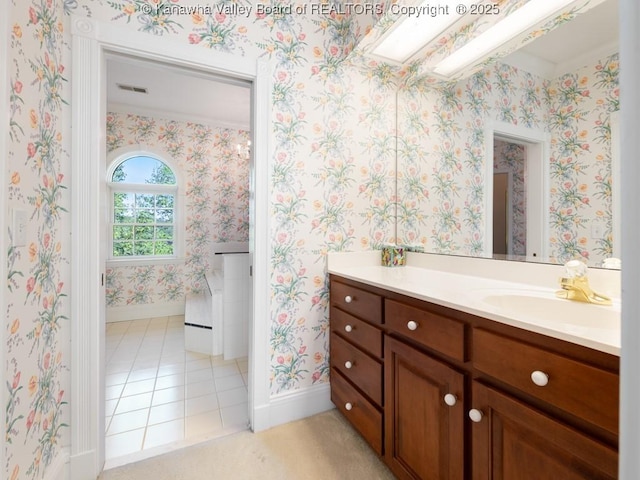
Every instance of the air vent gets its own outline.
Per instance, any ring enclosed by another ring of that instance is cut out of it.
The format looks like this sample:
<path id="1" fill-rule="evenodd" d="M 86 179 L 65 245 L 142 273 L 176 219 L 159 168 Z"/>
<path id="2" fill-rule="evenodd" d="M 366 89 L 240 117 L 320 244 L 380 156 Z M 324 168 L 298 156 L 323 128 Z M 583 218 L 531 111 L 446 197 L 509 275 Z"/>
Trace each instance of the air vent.
<path id="1" fill-rule="evenodd" d="M 131 85 L 121 84 L 117 84 L 117 87 L 122 90 L 129 91 L 136 93 L 140 93 L 147 94 L 148 92 L 147 88 L 143 87 L 139 87 Z"/>

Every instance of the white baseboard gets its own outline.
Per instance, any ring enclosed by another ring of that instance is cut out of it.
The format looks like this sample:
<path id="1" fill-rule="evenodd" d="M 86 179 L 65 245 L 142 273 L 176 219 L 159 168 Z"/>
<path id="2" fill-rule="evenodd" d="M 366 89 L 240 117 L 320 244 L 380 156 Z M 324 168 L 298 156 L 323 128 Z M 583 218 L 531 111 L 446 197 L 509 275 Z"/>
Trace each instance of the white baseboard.
<path id="1" fill-rule="evenodd" d="M 69 465 L 69 461 L 70 453 L 68 448 L 63 448 L 59 453 L 53 462 L 48 466 L 45 474 L 42 480 L 70 480 Z"/>
<path id="2" fill-rule="evenodd" d="M 184 315 L 185 311 L 185 305 L 183 301 L 179 303 L 155 304 L 136 305 L 117 307 L 111 307 L 106 309 L 106 322 L 108 323 L 125 321 L 158 317 L 162 317 L 178 315 Z"/>
<path id="3" fill-rule="evenodd" d="M 96 452 L 92 450 L 90 451 L 81 453 L 70 457 L 69 466 L 69 470 L 70 476 L 66 478 L 72 480 L 95 480 L 96 476 Z"/>
<path id="4" fill-rule="evenodd" d="M 254 412 L 252 430 L 256 432 L 268 429 L 283 424 L 311 416 L 335 408 L 330 399 L 330 384 L 326 383 L 300 390 L 271 397 L 269 404 L 261 407 L 257 407 Z"/>

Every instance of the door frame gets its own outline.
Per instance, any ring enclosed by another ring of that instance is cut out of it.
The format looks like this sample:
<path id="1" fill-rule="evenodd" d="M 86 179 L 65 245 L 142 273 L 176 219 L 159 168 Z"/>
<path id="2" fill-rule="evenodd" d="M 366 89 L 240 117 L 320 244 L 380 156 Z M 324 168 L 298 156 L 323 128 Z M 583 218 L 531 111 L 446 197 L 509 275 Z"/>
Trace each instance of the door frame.
<path id="1" fill-rule="evenodd" d="M 526 189 L 526 202 L 527 208 L 526 221 L 527 225 L 526 246 L 527 258 L 535 256 L 536 260 L 547 261 L 549 248 L 548 244 L 549 232 L 548 212 L 549 204 L 549 168 L 550 134 L 542 130 L 527 128 L 499 121 L 488 121 L 484 130 L 485 140 L 485 156 L 484 175 L 487 180 L 493 178 L 493 172 L 494 136 L 513 143 L 517 143 L 525 146 L 525 169 L 527 178 Z M 493 196 L 493 181 L 485 181 L 484 204 L 485 214 L 484 255 L 489 258 L 493 258 L 493 208 L 492 204 Z"/>
<path id="2" fill-rule="evenodd" d="M 252 129 L 253 137 L 250 204 L 250 249 L 253 267 L 253 309 L 250 321 L 248 397 L 249 416 L 252 428 L 259 429 L 266 423 L 260 416 L 270 405 L 268 332 L 269 320 L 268 262 L 269 242 L 268 200 L 269 178 L 268 170 L 270 97 L 270 64 L 265 60 L 249 56 L 241 58 L 195 47 L 162 37 L 154 37 L 151 42 L 149 35 L 88 18 L 71 15 L 72 49 L 72 206 L 72 248 L 71 327 L 71 403 L 75 406 L 71 411 L 71 447 L 70 470 L 72 478 L 85 479 L 96 478 L 104 466 L 104 436 L 105 305 L 102 278 L 105 268 L 106 253 L 104 235 L 100 235 L 106 208 L 104 197 L 105 182 L 106 56 L 110 53 L 133 56 L 252 82 Z"/>

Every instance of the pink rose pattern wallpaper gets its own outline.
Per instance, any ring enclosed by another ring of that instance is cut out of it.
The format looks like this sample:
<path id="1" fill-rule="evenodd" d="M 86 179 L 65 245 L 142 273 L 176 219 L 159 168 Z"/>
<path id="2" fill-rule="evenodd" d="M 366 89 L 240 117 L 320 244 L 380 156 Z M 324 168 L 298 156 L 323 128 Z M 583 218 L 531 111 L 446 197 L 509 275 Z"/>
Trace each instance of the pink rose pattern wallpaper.
<path id="1" fill-rule="evenodd" d="M 71 247 L 70 206 L 70 53 L 69 14 L 82 15 L 150 35 L 149 40 L 161 36 L 198 48 L 244 56 L 261 56 L 272 61 L 272 128 L 270 141 L 271 277 L 271 383 L 273 395 L 328 381 L 328 291 L 323 257 L 327 251 L 370 249 L 393 239 L 395 189 L 395 74 L 389 66 L 349 55 L 376 19 L 329 13 L 325 15 L 231 15 L 225 8 L 234 4 L 253 5 L 247 1 L 217 1 L 217 14 L 169 14 L 156 6 L 176 4 L 178 0 L 9 0 L 9 58 L 5 59 L 10 81 L 9 149 L 5 167 L 8 176 L 7 199 L 9 207 L 27 210 L 30 219 L 28 244 L 7 249 L 5 385 L 5 462 L 3 476 L 12 480 L 45 478 L 70 444 L 69 367 L 71 318 L 69 309 Z M 493 67 L 457 85 L 438 90 L 416 81 L 402 110 L 401 155 L 407 162 L 399 181 L 401 230 L 407 239 L 434 243 L 440 250 L 476 252 L 481 238 L 482 212 L 477 210 L 483 180 L 479 170 L 482 156 L 481 119 L 485 115 L 539 127 L 555 114 L 549 106 L 553 100 L 558 112 L 578 107 L 587 114 L 556 122 L 556 189 L 563 190 L 553 207 L 567 215 L 554 230 L 554 237 L 573 244 L 572 234 L 586 208 L 596 208 L 607 220 L 607 183 L 610 177 L 605 150 L 607 114 L 617 101 L 617 65 L 612 58 L 574 78 L 582 96 L 546 93 L 549 86 L 533 76 L 504 66 Z M 129 282 L 128 276 L 161 279 L 173 287 L 185 272 L 165 266 L 155 271 L 112 273 L 114 284 Z M 585 172 L 589 151 L 603 157 L 601 163 Z M 571 91 L 565 81 L 553 85 L 558 92 Z M 566 133 L 580 144 L 580 152 L 566 141 Z M 566 193 L 576 189 L 579 203 Z M 213 192 L 193 193 L 195 199 Z M 201 239 L 194 229 L 194 245 Z M 194 258 L 193 265 L 207 265 Z M 436 160 L 429 167 L 423 160 Z M 181 5 L 198 3 L 182 0 Z"/>
<path id="2" fill-rule="evenodd" d="M 506 64 L 497 64 L 455 84 L 433 84 L 428 81 L 413 82 L 408 76 L 399 97 L 398 237 L 402 243 L 422 243 L 426 251 L 481 256 L 484 234 L 483 189 L 484 147 L 484 127 L 486 118 L 549 131 L 551 138 L 550 171 L 549 260 L 560 263 L 579 256 L 595 266 L 612 253 L 611 151 L 610 113 L 619 110 L 619 61 L 616 53 L 574 72 L 549 81 Z M 591 221 L 602 223 L 602 238 L 591 238 Z"/>
<path id="3" fill-rule="evenodd" d="M 146 146 L 153 151 L 164 152 L 171 156 L 172 164 L 177 166 L 184 181 L 185 217 L 184 262 L 141 266 L 117 266 L 109 264 L 106 274 L 106 307 L 148 304 L 153 303 L 160 304 L 184 302 L 184 295 L 191 293 L 200 293 L 204 287 L 204 274 L 210 267 L 212 259 L 212 244 L 233 241 L 249 241 L 249 157 L 238 154 L 237 145 L 246 145 L 250 138 L 249 132 L 165 119 L 111 112 L 106 118 L 107 140 L 107 150 L 111 152 L 122 147 L 139 144 Z"/>

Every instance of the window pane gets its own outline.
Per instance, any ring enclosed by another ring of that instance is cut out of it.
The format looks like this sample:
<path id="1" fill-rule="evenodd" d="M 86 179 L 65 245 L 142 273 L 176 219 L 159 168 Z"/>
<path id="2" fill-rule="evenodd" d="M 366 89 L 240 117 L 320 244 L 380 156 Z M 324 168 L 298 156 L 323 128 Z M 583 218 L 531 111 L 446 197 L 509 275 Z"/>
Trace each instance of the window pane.
<path id="1" fill-rule="evenodd" d="M 173 223 L 173 210 L 169 209 L 159 209 L 157 210 L 156 211 L 156 222 L 159 223 Z"/>
<path id="2" fill-rule="evenodd" d="M 153 223 L 154 221 L 154 213 L 153 209 L 145 209 L 141 210 L 137 210 L 136 213 L 136 223 Z"/>
<path id="3" fill-rule="evenodd" d="M 153 240 L 154 236 L 154 226 L 135 226 L 135 238 L 136 242 L 143 240 Z"/>
<path id="4" fill-rule="evenodd" d="M 141 208 L 153 208 L 154 204 L 155 196 L 151 194 L 136 194 L 135 199 L 136 207 Z"/>
<path id="5" fill-rule="evenodd" d="M 156 239 L 167 239 L 172 240 L 173 238 L 173 228 L 172 226 L 170 227 L 157 227 L 156 230 Z"/>
<path id="6" fill-rule="evenodd" d="M 172 195 L 157 195 L 156 198 L 156 207 L 159 208 L 173 208 L 174 206 L 174 196 Z"/>
<path id="7" fill-rule="evenodd" d="M 135 219 L 133 209 L 116 209 L 114 212 L 114 223 L 118 224 L 129 223 L 133 223 Z"/>
<path id="8" fill-rule="evenodd" d="M 121 240 L 133 240 L 133 226 L 113 226 L 113 237 L 114 241 Z"/>
<path id="9" fill-rule="evenodd" d="M 154 241 L 144 241 L 142 242 L 135 242 L 135 255 L 143 256 L 150 255 L 154 254 Z"/>
<path id="10" fill-rule="evenodd" d="M 133 242 L 114 242 L 113 249 L 113 256 L 115 257 L 126 256 L 130 256 L 134 254 Z"/>
<path id="11" fill-rule="evenodd" d="M 114 192 L 114 208 L 130 208 L 134 206 L 134 194 L 130 193 L 120 192 Z"/>
<path id="12" fill-rule="evenodd" d="M 170 168 L 162 162 L 153 158 L 145 156 L 133 156 L 122 162 L 115 170 L 111 180 L 115 182 L 137 183 L 144 184 L 156 184 L 175 185 L 176 181 L 175 176 Z"/>
<path id="13" fill-rule="evenodd" d="M 169 241 L 160 241 L 156 242 L 155 254 L 158 255 L 172 255 L 173 253 L 173 242 Z"/>

